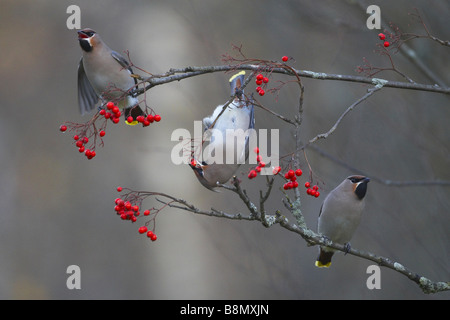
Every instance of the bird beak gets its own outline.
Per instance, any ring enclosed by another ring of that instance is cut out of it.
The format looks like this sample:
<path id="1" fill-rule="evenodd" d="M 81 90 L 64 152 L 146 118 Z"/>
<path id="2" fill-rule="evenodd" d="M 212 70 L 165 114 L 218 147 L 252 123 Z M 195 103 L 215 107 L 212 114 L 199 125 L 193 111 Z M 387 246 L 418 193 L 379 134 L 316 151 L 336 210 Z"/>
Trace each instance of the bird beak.
<path id="1" fill-rule="evenodd" d="M 90 37 L 82 30 L 78 31 L 77 30 L 78 35 L 78 39 L 87 39 Z"/>

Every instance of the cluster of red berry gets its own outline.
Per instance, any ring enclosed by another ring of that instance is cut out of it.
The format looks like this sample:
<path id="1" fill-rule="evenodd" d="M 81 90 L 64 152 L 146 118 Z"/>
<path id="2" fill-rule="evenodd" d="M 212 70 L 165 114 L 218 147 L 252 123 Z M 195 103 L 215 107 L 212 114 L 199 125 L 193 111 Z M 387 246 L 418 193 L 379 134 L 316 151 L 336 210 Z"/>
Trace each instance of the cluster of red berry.
<path id="1" fill-rule="evenodd" d="M 137 121 L 143 125 L 144 127 L 148 126 L 155 121 L 157 122 L 161 121 L 161 116 L 159 115 L 158 114 L 153 116 L 153 115 L 150 114 L 146 116 L 147 117 L 140 115 L 141 116 L 137 116 L 136 121 Z M 127 119 L 127 123 L 128 121 L 130 123 L 134 121 L 133 117 L 131 116 L 130 115 Z"/>
<path id="2" fill-rule="evenodd" d="M 140 210 L 139 205 L 131 203 L 130 201 L 126 201 L 120 198 L 115 198 L 115 205 L 114 209 L 121 219 L 127 221 L 136 222 L 139 215 L 140 217 Z M 139 234 L 147 233 L 147 237 L 151 239 L 149 240 L 155 241 L 157 238 L 153 231 L 148 231 L 147 226 L 141 226 L 138 230 Z M 151 211 L 147 209 L 143 212 L 143 216 L 149 216 Z M 116 191 L 120 192 L 122 191 L 122 187 L 118 187 Z"/>
<path id="3" fill-rule="evenodd" d="M 284 174 L 284 178 L 288 181 L 283 185 L 283 189 L 286 190 L 297 188 L 299 185 L 297 180 L 297 176 L 298 177 L 302 176 L 303 171 L 299 168 L 295 170 L 291 169 Z M 259 149 L 257 146 L 254 150 L 257 156 L 258 165 L 254 169 L 250 170 L 248 174 L 248 178 L 251 179 L 255 178 L 262 168 L 266 166 L 265 162 L 263 162 L 261 157 L 259 154 Z M 318 191 L 319 187 L 315 185 L 311 187 L 311 183 L 306 181 L 305 186 L 307 189 L 306 193 L 309 195 L 316 197 L 316 198 L 320 196 L 320 192 Z M 274 175 L 278 175 L 281 171 L 281 166 L 276 166 L 278 167 L 273 167 L 273 171 L 272 171 Z"/>
<path id="4" fill-rule="evenodd" d="M 96 156 L 96 152 L 95 151 L 85 147 L 85 146 L 89 141 L 89 139 L 85 136 L 81 138 L 80 139 L 79 135 L 74 135 L 73 139 L 76 141 L 75 145 L 78 149 L 79 152 L 84 154 L 89 160 L 95 157 Z M 105 134 L 105 130 L 104 132 L 103 130 L 99 132 L 99 135 L 103 137 Z"/>
<path id="5" fill-rule="evenodd" d="M 309 195 L 316 197 L 316 198 L 320 196 L 320 192 L 318 190 L 319 187 L 317 185 L 311 186 L 310 182 L 306 182 L 305 184 L 305 188 L 307 188 L 306 194 L 307 193 Z"/>
<path id="6" fill-rule="evenodd" d="M 259 151 L 260 152 L 258 147 L 255 147 L 254 151 L 257 155 L 257 157 L 256 157 L 258 165 L 248 173 L 248 178 L 251 179 L 255 178 L 257 175 L 257 174 L 261 172 L 261 169 L 265 167 L 266 165 L 264 161 L 262 161 L 262 157 L 259 155 Z"/>
<path id="7" fill-rule="evenodd" d="M 122 112 L 120 111 L 119 107 L 112 102 L 108 102 L 105 109 L 101 109 L 97 115 L 86 124 L 71 124 L 71 127 L 69 131 L 75 130 L 77 133 L 73 137 L 76 142 L 75 144 L 79 152 L 84 154 L 89 160 L 96 156 L 95 148 L 97 135 L 102 139 L 105 135 L 106 122 L 109 119 L 115 124 L 119 123 Z M 138 116 L 136 120 L 145 126 L 149 126 L 154 121 L 158 122 L 162 120 L 160 115 L 149 115 L 147 116 Z M 94 125 L 94 123 L 97 119 L 98 115 L 102 116 L 105 120 L 105 122 L 100 125 L 99 132 Z M 67 125 L 64 124 L 60 126 L 60 131 L 64 132 L 69 129 Z M 92 137 L 94 142 L 91 144 L 90 148 L 86 145 Z M 130 123 L 134 121 L 131 115 L 126 121 Z"/>
<path id="8" fill-rule="evenodd" d="M 386 36 L 382 33 L 379 33 L 378 36 L 380 40 L 385 40 Z M 387 47 L 386 48 L 390 46 L 390 43 L 388 41 L 384 41 L 383 45 L 385 46 L 383 47 Z"/>
<path id="9" fill-rule="evenodd" d="M 286 190 L 287 190 L 299 187 L 298 186 L 297 177 L 301 176 L 303 172 L 302 171 L 301 169 L 296 169 L 295 171 L 291 169 L 284 174 L 285 179 L 289 180 L 288 182 L 283 185 L 283 189 Z"/>
<path id="10" fill-rule="evenodd" d="M 118 106 L 117 106 L 112 102 L 108 102 L 106 105 L 106 109 L 103 109 L 99 111 L 99 114 L 103 116 L 104 116 L 105 119 L 111 119 L 111 121 L 115 124 L 119 123 L 120 121 L 121 112 Z"/>
<path id="11" fill-rule="evenodd" d="M 72 137 L 76 141 L 75 145 L 78 149 L 79 152 L 84 154 L 88 159 L 93 159 L 96 155 L 96 154 L 95 150 L 92 150 L 88 148 L 86 148 L 86 144 L 89 142 L 89 138 L 85 136 L 79 137 L 81 136 L 77 134 Z M 68 129 L 66 125 L 61 125 L 60 128 L 60 132 L 64 132 Z M 105 131 L 101 130 L 99 134 L 102 138 L 105 134 Z"/>
<path id="12" fill-rule="evenodd" d="M 258 74 L 256 77 L 256 78 L 255 82 L 257 86 L 256 91 L 260 96 L 263 96 L 265 94 L 265 90 L 260 86 L 262 85 L 264 86 L 269 82 L 269 78 L 262 75 L 263 74 Z"/>
<path id="13" fill-rule="evenodd" d="M 149 230 L 149 232 L 146 226 L 141 226 L 138 231 L 139 231 L 140 234 L 142 234 L 146 233 L 147 237 L 151 239 L 149 240 L 155 241 L 157 238 L 156 234 L 153 233 L 153 231 Z"/>

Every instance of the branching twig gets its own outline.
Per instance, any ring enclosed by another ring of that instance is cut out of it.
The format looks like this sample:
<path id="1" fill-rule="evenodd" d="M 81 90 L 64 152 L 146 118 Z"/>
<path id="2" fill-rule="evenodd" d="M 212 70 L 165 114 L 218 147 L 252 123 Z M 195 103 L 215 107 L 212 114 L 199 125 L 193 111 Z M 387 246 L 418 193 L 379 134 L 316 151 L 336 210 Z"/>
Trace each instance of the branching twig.
<path id="1" fill-rule="evenodd" d="M 336 130 L 336 129 L 346 115 L 351 111 L 359 104 L 368 98 L 383 87 L 384 86 L 380 85 L 372 88 L 368 90 L 368 92 L 362 97 L 356 101 L 345 110 L 338 119 L 335 123 L 327 132 L 316 135 L 315 137 L 308 141 L 309 142 L 302 147 L 299 149 L 303 149 L 309 145 L 321 139 L 325 139 Z"/>

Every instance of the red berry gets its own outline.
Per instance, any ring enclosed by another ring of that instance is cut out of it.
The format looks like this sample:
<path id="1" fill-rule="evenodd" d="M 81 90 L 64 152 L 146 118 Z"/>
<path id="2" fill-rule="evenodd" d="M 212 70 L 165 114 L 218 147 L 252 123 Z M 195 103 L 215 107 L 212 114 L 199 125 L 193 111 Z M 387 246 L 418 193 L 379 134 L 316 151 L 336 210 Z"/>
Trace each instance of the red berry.
<path id="1" fill-rule="evenodd" d="M 154 116 L 154 120 L 157 122 L 159 122 L 161 120 L 161 116 L 157 114 L 157 115 Z"/>
<path id="2" fill-rule="evenodd" d="M 124 213 L 123 212 L 120 216 L 120 217 L 122 220 L 126 220 L 127 219 L 127 215 Z"/>
<path id="3" fill-rule="evenodd" d="M 263 159 L 262 158 L 259 154 L 256 158 L 257 162 L 259 162 Z"/>
<path id="4" fill-rule="evenodd" d="M 150 210 L 145 210 L 144 212 L 144 216 L 148 216 L 150 214 Z"/>
<path id="5" fill-rule="evenodd" d="M 293 188 L 297 188 L 298 186 L 298 182 L 297 181 L 293 181 L 292 184 L 293 184 Z"/>
<path id="6" fill-rule="evenodd" d="M 289 170 L 287 173 L 289 179 L 293 177 L 295 177 L 295 172 L 293 170 Z"/>
<path id="7" fill-rule="evenodd" d="M 310 186 L 310 182 L 306 182 L 305 185 L 306 188 L 309 188 Z"/>
<path id="8" fill-rule="evenodd" d="M 286 182 L 283 186 L 284 191 L 285 190 L 289 189 L 289 187 L 287 183 Z"/>
<path id="9" fill-rule="evenodd" d="M 283 56 L 282 59 L 283 62 L 286 62 L 290 59 L 286 56 Z"/>
<path id="10" fill-rule="evenodd" d="M 255 147 L 253 151 L 257 154 L 259 154 L 259 152 L 260 152 L 258 147 Z"/>
<path id="11" fill-rule="evenodd" d="M 131 122 L 135 121 L 134 120 L 132 116 L 128 116 L 127 118 L 127 122 L 131 123 Z"/>
<path id="12" fill-rule="evenodd" d="M 78 140 L 75 144 L 78 148 L 82 147 L 83 143 L 81 140 Z"/>
<path id="13" fill-rule="evenodd" d="M 99 133 L 100 137 L 104 137 L 106 133 L 104 130 L 101 130 Z"/>
<path id="14" fill-rule="evenodd" d="M 266 166 L 265 162 L 261 161 L 260 161 L 258 166 L 261 167 L 265 167 Z"/>
<path id="15" fill-rule="evenodd" d="M 378 36 L 380 40 L 384 40 L 385 39 L 385 35 L 383 33 L 379 33 Z"/>
<path id="16" fill-rule="evenodd" d="M 148 116 L 147 114 L 147 119 L 151 124 L 154 120 L 154 116 L 150 114 Z"/>
<path id="17" fill-rule="evenodd" d="M 110 110 L 114 108 L 114 103 L 112 102 L 108 102 L 106 106 L 108 110 L 109 109 Z"/>
<path id="18" fill-rule="evenodd" d="M 264 96 L 265 92 L 262 88 L 258 93 L 260 96 Z"/>
<path id="19" fill-rule="evenodd" d="M 150 235 L 150 240 L 152 241 L 156 241 L 157 239 L 157 238 L 156 234 L 152 233 L 151 237 Z"/>
<path id="20" fill-rule="evenodd" d="M 254 169 L 257 173 L 260 173 L 261 172 L 261 168 L 262 167 L 258 166 Z"/>
<path id="21" fill-rule="evenodd" d="M 264 77 L 262 81 L 265 83 L 268 83 L 269 82 L 269 78 L 268 77 Z"/>
<path id="22" fill-rule="evenodd" d="M 117 191 L 120 192 L 124 189 L 123 188 L 119 186 L 118 188 L 117 186 Z"/>
<path id="23" fill-rule="evenodd" d="M 319 190 L 318 189 L 318 186 L 316 185 L 315 185 L 311 188 L 315 191 Z"/>
<path id="24" fill-rule="evenodd" d="M 257 176 L 257 172 L 255 170 L 251 170 L 248 175 L 248 178 L 251 179 L 255 178 Z"/>
<path id="25" fill-rule="evenodd" d="M 109 119 L 110 118 L 112 114 L 110 112 L 106 112 L 104 116 L 106 118 L 104 119 Z"/>
<path id="26" fill-rule="evenodd" d="M 262 74 L 258 74 L 256 77 L 257 80 L 261 80 L 262 81 L 264 77 Z"/>
<path id="27" fill-rule="evenodd" d="M 136 120 L 141 123 L 145 121 L 145 117 L 144 117 L 141 115 L 140 115 L 136 117 Z"/>
<path id="28" fill-rule="evenodd" d="M 142 123 L 144 127 L 145 125 L 145 127 L 150 125 L 150 121 L 149 121 L 145 118 L 145 119 Z"/>
<path id="29" fill-rule="evenodd" d="M 320 194 L 317 190 L 314 194 L 314 195 L 316 198 L 320 196 Z"/>
<path id="30" fill-rule="evenodd" d="M 103 116 L 106 114 L 106 111 L 103 109 L 99 111 L 99 114 Z"/>
<path id="31" fill-rule="evenodd" d="M 140 234 L 146 233 L 148 229 L 147 228 L 146 226 L 141 226 L 138 230 Z"/>
<path id="32" fill-rule="evenodd" d="M 302 170 L 301 169 L 297 169 L 295 172 L 296 177 L 297 176 L 301 176 L 302 174 Z"/>
<path id="33" fill-rule="evenodd" d="M 73 139 L 75 140 L 79 140 L 79 136 L 78 135 L 74 135 Z"/>
<path id="34" fill-rule="evenodd" d="M 80 148 L 78 149 L 80 153 L 83 153 L 85 151 L 85 147 L 84 146 L 80 146 L 82 147 L 78 147 Z"/>
<path id="35" fill-rule="evenodd" d="M 84 144 L 87 144 L 89 141 L 90 140 L 86 137 L 82 137 L 84 138 L 82 140 Z"/>
<path id="36" fill-rule="evenodd" d="M 60 127 L 60 131 L 63 132 L 65 132 L 67 130 L 67 126 L 65 125 L 61 125 Z"/>
<path id="37" fill-rule="evenodd" d="M 273 174 L 276 175 L 281 171 L 281 167 L 277 166 L 278 167 L 274 167 L 273 170 Z"/>
<path id="38" fill-rule="evenodd" d="M 262 89 L 259 85 L 256 89 L 256 93 L 257 91 L 259 93 Z"/>
<path id="39" fill-rule="evenodd" d="M 115 105 L 112 109 L 112 111 L 115 115 L 116 114 L 121 111 L 120 110 L 117 106 L 116 106 Z"/>
<path id="40" fill-rule="evenodd" d="M 384 47 L 389 47 L 390 43 L 387 41 L 384 42 Z"/>
<path id="41" fill-rule="evenodd" d="M 263 80 L 257 80 L 254 82 L 258 85 L 261 85 L 263 82 Z"/>

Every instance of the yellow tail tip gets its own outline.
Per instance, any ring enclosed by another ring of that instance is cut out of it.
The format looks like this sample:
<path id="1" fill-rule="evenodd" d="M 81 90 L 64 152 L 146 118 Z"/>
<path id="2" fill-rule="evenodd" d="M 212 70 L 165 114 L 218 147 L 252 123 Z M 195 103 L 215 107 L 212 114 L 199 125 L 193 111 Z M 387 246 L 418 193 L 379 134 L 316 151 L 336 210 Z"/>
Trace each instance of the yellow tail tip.
<path id="1" fill-rule="evenodd" d="M 246 72 L 244 71 L 242 71 L 232 76 L 229 80 L 229 82 L 231 82 L 237 77 L 241 75 L 245 75 Z"/>
<path id="2" fill-rule="evenodd" d="M 128 125 L 133 126 L 139 123 L 139 122 L 135 120 L 131 122 L 128 122 L 127 120 L 124 122 Z"/>
<path id="3" fill-rule="evenodd" d="M 315 264 L 316 267 L 323 268 L 323 267 L 328 268 L 331 266 L 331 262 L 325 263 L 327 264 L 323 264 L 319 261 L 316 261 Z"/>

